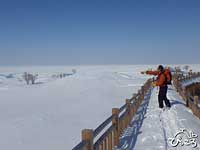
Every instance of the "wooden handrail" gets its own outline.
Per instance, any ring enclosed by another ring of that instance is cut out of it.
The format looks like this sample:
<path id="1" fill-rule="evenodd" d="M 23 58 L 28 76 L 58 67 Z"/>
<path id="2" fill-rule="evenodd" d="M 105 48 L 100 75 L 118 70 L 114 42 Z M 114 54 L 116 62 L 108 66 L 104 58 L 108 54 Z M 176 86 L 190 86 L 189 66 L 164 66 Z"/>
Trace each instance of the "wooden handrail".
<path id="1" fill-rule="evenodd" d="M 72 150 L 82 150 L 83 148 L 87 143 L 83 141 L 80 142 L 80 143 L 75 146 Z"/>
<path id="2" fill-rule="evenodd" d="M 148 79 L 138 92 L 139 93 L 132 95 L 134 96 L 130 99 L 125 99 L 125 104 L 119 108 L 113 108 L 112 111 L 112 115 L 108 118 L 94 130 L 94 131 L 90 129 L 86 129 L 82 130 L 82 141 L 76 146 L 71 150 L 112 150 L 114 147 L 119 145 L 119 138 L 122 133 L 127 126 L 128 126 L 137 110 L 143 100 L 145 95 L 149 92 L 150 92 L 151 84 L 153 80 L 154 79 Z M 96 141 L 93 139 L 97 138 Z"/>
<path id="3" fill-rule="evenodd" d="M 174 78 L 173 81 L 175 88 L 176 88 L 178 93 L 182 96 L 183 100 L 187 101 L 186 102 L 186 106 L 190 108 L 192 110 L 193 114 L 197 116 L 199 119 L 200 117 L 200 107 L 198 105 L 198 101 L 199 97 L 195 95 L 196 96 L 192 96 L 192 95 L 188 89 L 187 91 L 188 86 L 195 86 L 196 83 L 191 83 L 193 84 L 185 86 L 184 87 L 183 82 L 192 80 L 198 78 L 200 78 L 200 72 L 195 72 L 197 73 L 193 72 L 195 73 L 190 73 L 190 74 L 185 76 L 179 77 Z M 200 82 L 199 83 L 200 85 Z"/>
<path id="4" fill-rule="evenodd" d="M 107 119 L 100 125 L 95 129 L 93 135 L 94 133 L 94 137 L 95 137 L 108 125 L 112 120 L 113 116 L 111 116 Z"/>
<path id="5" fill-rule="evenodd" d="M 95 142 L 94 146 L 94 150 L 98 150 L 98 147 L 107 136 L 108 138 L 108 135 L 112 133 L 113 127 L 114 126 L 110 126 L 99 139 Z"/>

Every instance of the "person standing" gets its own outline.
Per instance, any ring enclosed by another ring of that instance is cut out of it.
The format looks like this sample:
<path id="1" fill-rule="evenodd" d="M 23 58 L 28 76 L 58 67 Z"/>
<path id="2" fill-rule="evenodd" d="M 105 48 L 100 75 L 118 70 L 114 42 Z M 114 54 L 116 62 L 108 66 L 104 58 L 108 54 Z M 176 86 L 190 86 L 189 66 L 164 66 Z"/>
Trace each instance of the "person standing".
<path id="1" fill-rule="evenodd" d="M 168 68 L 167 70 L 161 65 L 159 65 L 156 71 L 152 71 L 140 72 L 143 74 L 145 73 L 149 75 L 157 75 L 157 79 L 156 82 L 153 82 L 153 86 L 157 86 L 159 87 L 159 91 L 158 98 L 159 108 L 163 108 L 164 107 L 163 102 L 164 100 L 166 107 L 170 108 L 171 106 L 170 102 L 167 97 L 168 84 L 171 84 L 171 74 Z"/>

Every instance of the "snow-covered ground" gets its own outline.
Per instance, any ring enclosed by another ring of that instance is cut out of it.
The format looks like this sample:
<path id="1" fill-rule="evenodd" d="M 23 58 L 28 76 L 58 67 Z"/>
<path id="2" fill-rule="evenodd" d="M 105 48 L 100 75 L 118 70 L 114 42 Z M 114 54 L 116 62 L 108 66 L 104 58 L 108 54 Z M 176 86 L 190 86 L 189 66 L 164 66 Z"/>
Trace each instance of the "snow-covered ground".
<path id="1" fill-rule="evenodd" d="M 114 65 L 112 66 L 57 66 L 47 67 L 43 66 L 39 67 L 1 67 L 0 71 L 0 147 L 4 150 L 36 150 L 53 150 L 57 149 L 62 150 L 69 150 L 80 141 L 80 137 L 81 129 L 86 128 L 95 128 L 111 114 L 111 109 L 114 107 L 119 107 L 125 103 L 125 99 L 131 97 L 150 76 L 141 75 L 140 72 L 149 68 L 156 68 L 157 65 L 134 65 L 126 66 Z M 35 85 L 26 85 L 22 79 L 22 75 L 24 71 L 39 75 Z M 61 73 L 71 73 L 71 69 L 76 69 L 78 72 L 74 74 L 61 79 L 52 77 L 53 75 Z M 193 65 L 194 70 L 198 70 L 200 65 Z"/>
<path id="2" fill-rule="evenodd" d="M 1 76 L 0 91 L 0 145 L 2 149 L 7 150 L 15 149 L 18 150 L 41 150 L 70 149 L 77 144 L 80 140 L 81 129 L 86 128 L 95 128 L 111 114 L 112 107 L 119 107 L 125 103 L 125 98 L 131 97 L 134 92 L 136 92 L 148 77 L 140 75 L 140 71 L 146 68 L 148 66 L 82 66 L 84 67 L 75 66 L 71 67 L 25 67 L 1 68 L 0 71 Z M 36 84 L 38 81 L 42 84 L 26 85 L 24 81 L 18 80 L 25 71 L 39 74 Z M 77 70 L 76 74 L 60 79 L 53 80 L 51 75 L 62 72 L 66 73 L 70 73 L 73 68 Z M 14 78 L 7 78 L 3 76 L 13 74 Z M 40 82 L 44 77 L 46 82 Z"/>

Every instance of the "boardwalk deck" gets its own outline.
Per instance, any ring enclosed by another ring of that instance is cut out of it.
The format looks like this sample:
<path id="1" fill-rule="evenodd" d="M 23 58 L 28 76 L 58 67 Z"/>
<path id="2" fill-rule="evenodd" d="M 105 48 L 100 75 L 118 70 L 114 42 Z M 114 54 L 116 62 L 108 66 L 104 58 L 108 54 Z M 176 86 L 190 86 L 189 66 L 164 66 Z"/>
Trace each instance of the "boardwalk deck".
<path id="1" fill-rule="evenodd" d="M 133 118 L 132 122 L 128 128 L 124 132 L 122 136 L 121 136 L 119 149 L 124 150 L 122 149 L 130 150 L 134 149 L 139 150 L 172 150 L 179 149 L 183 150 L 200 149 L 200 119 L 194 116 L 189 108 L 185 107 L 184 102 L 178 94 L 173 88 L 170 88 L 168 92 L 168 97 L 171 101 L 172 105 L 171 109 L 163 111 L 158 108 L 157 88 L 154 88 L 151 96 L 149 100 L 145 100 L 138 110 L 137 115 Z M 187 145 L 189 146 L 179 144 L 177 147 L 173 147 L 168 139 L 174 137 L 177 132 L 184 127 L 187 131 L 192 131 L 199 136 L 196 140 L 197 144 L 197 148 L 192 148 L 192 145 Z"/>

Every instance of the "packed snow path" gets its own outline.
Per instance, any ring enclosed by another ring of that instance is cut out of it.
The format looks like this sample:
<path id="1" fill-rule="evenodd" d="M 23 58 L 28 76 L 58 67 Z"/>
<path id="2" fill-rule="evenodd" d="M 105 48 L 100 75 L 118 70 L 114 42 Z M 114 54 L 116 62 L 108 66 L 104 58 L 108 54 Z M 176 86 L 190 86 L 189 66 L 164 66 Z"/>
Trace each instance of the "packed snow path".
<path id="1" fill-rule="evenodd" d="M 168 91 L 168 99 L 170 99 L 172 106 L 169 110 L 162 110 L 158 108 L 158 99 L 157 97 L 158 93 L 158 89 L 156 88 L 153 89 L 151 94 L 150 99 L 146 98 L 141 105 L 132 121 L 130 125 L 124 132 L 122 136 L 121 136 L 119 149 L 122 150 L 153 150 L 200 150 L 200 120 L 195 116 L 192 113 L 188 108 L 184 106 L 184 102 L 175 90 L 170 87 Z M 195 140 L 197 144 L 197 147 L 193 148 L 192 145 L 181 145 L 180 143 L 175 147 L 172 146 L 169 138 L 174 138 L 175 134 L 183 128 L 198 135 L 198 136 Z"/>

